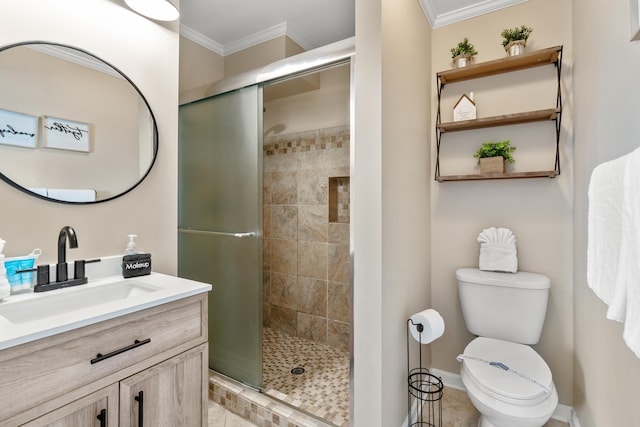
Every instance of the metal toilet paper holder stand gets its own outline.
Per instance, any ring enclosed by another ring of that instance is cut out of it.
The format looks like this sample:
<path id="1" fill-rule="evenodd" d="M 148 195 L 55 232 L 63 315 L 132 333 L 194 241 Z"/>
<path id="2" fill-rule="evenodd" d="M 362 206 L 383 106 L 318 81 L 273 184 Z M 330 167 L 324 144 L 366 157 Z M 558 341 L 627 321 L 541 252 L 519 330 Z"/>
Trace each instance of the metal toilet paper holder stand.
<path id="1" fill-rule="evenodd" d="M 407 350 L 408 392 L 408 427 L 442 427 L 442 408 L 443 386 L 442 379 L 430 373 L 428 369 L 422 366 L 422 352 L 421 335 L 424 329 L 423 323 L 414 323 L 412 319 L 407 319 Z M 410 347 L 410 331 L 411 326 L 415 327 L 419 334 L 418 347 L 418 368 L 411 368 Z M 415 397 L 415 404 L 412 405 L 412 397 Z"/>

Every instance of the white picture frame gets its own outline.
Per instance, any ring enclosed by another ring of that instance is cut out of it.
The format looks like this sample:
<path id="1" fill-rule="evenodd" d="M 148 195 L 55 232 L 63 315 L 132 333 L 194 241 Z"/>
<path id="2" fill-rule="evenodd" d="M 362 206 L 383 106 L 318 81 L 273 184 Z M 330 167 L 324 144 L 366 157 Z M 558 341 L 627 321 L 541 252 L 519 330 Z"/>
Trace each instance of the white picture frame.
<path id="1" fill-rule="evenodd" d="M 86 152 L 90 152 L 90 141 L 91 137 L 89 124 L 50 116 L 44 116 L 42 122 L 43 147 L 57 149 L 73 151 Z"/>
<path id="2" fill-rule="evenodd" d="M 38 141 L 38 118 L 39 117 L 0 109 L 0 144 L 19 147 L 35 149 Z"/>

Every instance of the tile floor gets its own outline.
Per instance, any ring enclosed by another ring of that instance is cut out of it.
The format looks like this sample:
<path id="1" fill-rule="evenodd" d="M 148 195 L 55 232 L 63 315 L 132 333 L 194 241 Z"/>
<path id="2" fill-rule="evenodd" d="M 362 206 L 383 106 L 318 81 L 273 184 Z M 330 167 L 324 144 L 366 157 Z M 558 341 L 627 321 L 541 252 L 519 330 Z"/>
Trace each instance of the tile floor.
<path id="1" fill-rule="evenodd" d="M 349 412 L 349 388 L 350 384 L 349 353 L 336 348 L 297 337 L 293 337 L 265 327 L 263 333 L 263 367 L 264 393 L 323 419 L 332 424 L 342 427 L 348 426 Z M 304 373 L 297 375 L 290 373 L 293 368 L 304 368 Z"/>
<path id="2" fill-rule="evenodd" d="M 265 422 L 261 417 L 253 417 L 262 420 L 257 424 L 252 423 L 211 400 L 209 410 L 209 427 L 251 427 L 265 425 L 273 426 L 280 425 L 327 426 L 324 422 L 315 421 L 309 417 L 302 419 L 285 421 L 285 415 L 293 409 L 278 407 L 280 401 L 325 420 L 333 426 L 344 427 L 349 426 L 349 354 L 328 346 L 280 333 L 264 327 L 264 395 L 251 390 L 237 391 L 238 397 L 229 398 L 228 390 L 242 387 L 227 383 L 227 404 L 247 400 L 247 408 L 231 407 L 238 413 L 261 415 L 261 410 L 253 407 L 264 405 L 268 412 L 279 415 L 280 423 Z M 476 427 L 479 415 L 464 391 L 445 387 L 442 402 L 442 427 Z M 551 420 L 543 427 L 568 427 L 567 423 Z M 297 366 L 306 369 L 302 375 L 292 375 L 290 371 Z M 227 380 L 217 378 L 215 384 L 223 383 Z M 277 402 L 269 403 L 268 396 L 275 398 Z M 226 401 L 218 396 L 215 400 L 219 402 Z M 264 415 L 265 419 L 272 419 L 268 416 Z"/>
<path id="3" fill-rule="evenodd" d="M 443 396 L 443 412 L 442 427 L 476 427 L 479 415 L 466 396 L 466 392 L 448 388 L 445 388 Z M 208 427 L 255 427 L 257 425 L 235 414 L 216 403 L 209 401 L 209 422 Z M 568 424 L 554 420 L 550 420 L 544 427 L 568 427 Z"/>
<path id="4" fill-rule="evenodd" d="M 442 403 L 442 427 L 476 427 L 479 418 L 479 414 L 467 396 L 465 391 L 444 387 Z M 550 420 L 543 427 L 568 427 L 568 424 L 554 420 Z"/>

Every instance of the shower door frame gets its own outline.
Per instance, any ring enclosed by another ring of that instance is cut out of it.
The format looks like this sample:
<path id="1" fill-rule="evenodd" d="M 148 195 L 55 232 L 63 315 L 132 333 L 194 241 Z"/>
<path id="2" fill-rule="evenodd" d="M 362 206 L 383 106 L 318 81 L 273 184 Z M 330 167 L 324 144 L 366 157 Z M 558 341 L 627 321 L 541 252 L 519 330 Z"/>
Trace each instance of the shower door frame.
<path id="1" fill-rule="evenodd" d="M 260 87 L 342 65 L 350 65 L 349 113 L 350 119 L 350 175 L 353 183 L 355 158 L 355 109 L 355 84 L 354 79 L 355 51 L 355 36 L 343 40 L 274 62 L 266 66 L 252 70 L 215 82 L 206 93 L 206 98 L 245 88 L 256 84 Z M 353 330 L 353 310 L 351 310 L 350 351 L 350 418 L 353 418 Z M 350 226 L 349 250 L 350 260 L 351 304 L 353 306 L 354 266 L 354 227 Z M 351 200 L 354 200 L 354 185 L 351 185 Z M 349 207 L 353 212 L 353 202 Z"/>

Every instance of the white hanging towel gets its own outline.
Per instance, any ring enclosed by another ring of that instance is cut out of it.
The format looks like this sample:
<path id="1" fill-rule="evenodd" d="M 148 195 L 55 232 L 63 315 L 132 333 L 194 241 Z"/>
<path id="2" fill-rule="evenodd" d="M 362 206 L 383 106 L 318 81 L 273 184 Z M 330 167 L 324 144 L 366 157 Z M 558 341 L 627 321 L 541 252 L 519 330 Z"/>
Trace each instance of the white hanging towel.
<path id="1" fill-rule="evenodd" d="M 477 239 L 480 243 L 479 269 L 487 271 L 509 272 L 513 273 L 517 272 L 518 264 L 517 260 L 516 239 L 510 229 L 492 227 L 482 231 L 479 235 Z"/>
<path id="2" fill-rule="evenodd" d="M 626 343 L 633 352 L 640 358 L 640 148 L 632 152 L 625 169 L 623 184 L 622 238 L 619 270 L 619 278 L 622 282 L 616 285 L 626 287 L 626 312 L 623 336 Z"/>
<path id="3" fill-rule="evenodd" d="M 628 347 L 640 358 L 640 147 L 628 155 L 602 164 L 595 168 L 592 174 L 589 187 L 589 210 L 587 268 L 587 278 L 589 287 L 608 305 L 607 318 L 624 322 L 623 338 Z"/>
<path id="4" fill-rule="evenodd" d="M 598 165 L 592 172 L 588 192 L 589 205 L 588 215 L 587 281 L 589 287 L 608 305 L 607 318 L 623 322 L 625 317 L 626 305 L 626 289 L 622 282 L 618 280 L 619 265 L 621 252 L 623 197 L 623 183 L 626 166 L 631 154 Z"/>

